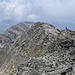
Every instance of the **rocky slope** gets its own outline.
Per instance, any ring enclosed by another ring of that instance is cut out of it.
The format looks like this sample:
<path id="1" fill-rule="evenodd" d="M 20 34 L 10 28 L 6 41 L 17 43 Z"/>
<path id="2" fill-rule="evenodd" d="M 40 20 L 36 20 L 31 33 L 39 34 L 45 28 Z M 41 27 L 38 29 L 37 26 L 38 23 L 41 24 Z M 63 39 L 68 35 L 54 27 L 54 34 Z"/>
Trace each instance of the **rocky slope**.
<path id="1" fill-rule="evenodd" d="M 31 25 L 34 25 L 34 23 L 33 22 L 22 22 L 9 28 L 9 29 L 8 29 L 4 32 L 4 34 L 0 34 L 0 68 L 4 63 L 7 59 L 8 58 L 9 61 L 9 58 L 12 59 L 10 57 L 12 51 L 11 51 L 11 48 L 10 47 L 12 47 L 12 45 L 16 42 L 16 39 L 19 39 L 23 33 L 24 34 L 29 29 L 31 28 Z M 8 58 L 9 57 L 9 58 Z M 7 63 L 7 62 L 6 63 Z"/>
<path id="2" fill-rule="evenodd" d="M 51 25 L 47 23 L 41 22 L 36 22 L 38 23 L 33 23 L 31 27 L 32 28 L 27 29 L 27 30 L 23 27 L 24 28 L 23 31 L 26 31 L 22 34 L 16 35 L 18 36 L 16 37 L 21 36 L 21 37 L 15 39 L 16 41 L 8 48 L 10 49 L 4 49 L 8 51 L 9 51 L 7 55 L 8 55 L 7 58 L 1 67 L 1 70 L 0 75 L 75 75 L 75 38 L 74 40 L 75 36 L 75 31 L 73 31 L 66 29 L 62 31 L 59 30 L 52 25 Z M 15 32 L 17 31 L 13 31 L 13 28 L 11 29 L 11 28 L 7 30 L 10 31 L 8 30 L 12 31 L 11 30 L 16 34 L 19 34 Z M 4 35 L 7 33 L 11 33 L 6 31 L 6 33 Z M 12 37 L 11 35 L 8 36 Z M 18 24 L 17 26 L 19 26 Z"/>

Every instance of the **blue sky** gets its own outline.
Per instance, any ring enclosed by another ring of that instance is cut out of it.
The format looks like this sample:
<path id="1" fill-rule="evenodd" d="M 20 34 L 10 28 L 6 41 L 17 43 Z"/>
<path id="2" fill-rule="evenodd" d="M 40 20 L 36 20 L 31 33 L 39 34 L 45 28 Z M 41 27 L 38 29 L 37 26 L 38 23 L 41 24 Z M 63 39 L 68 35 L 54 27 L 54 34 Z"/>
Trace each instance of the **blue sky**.
<path id="1" fill-rule="evenodd" d="M 25 21 L 34 21 L 32 22 L 42 21 L 47 22 L 53 24 L 58 28 L 63 29 L 65 27 L 67 27 L 74 30 L 75 28 L 75 0 L 0 0 L 0 24 L 5 24 L 7 23 L 12 25 L 13 24 L 18 23 L 22 21 L 24 22 Z"/>

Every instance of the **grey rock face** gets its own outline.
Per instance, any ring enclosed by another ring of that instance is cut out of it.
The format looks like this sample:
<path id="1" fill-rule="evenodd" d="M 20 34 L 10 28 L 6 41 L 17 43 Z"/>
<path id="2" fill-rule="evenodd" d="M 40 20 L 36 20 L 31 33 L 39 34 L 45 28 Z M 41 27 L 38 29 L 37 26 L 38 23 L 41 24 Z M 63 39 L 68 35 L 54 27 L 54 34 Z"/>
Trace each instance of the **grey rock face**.
<path id="1" fill-rule="evenodd" d="M 3 71 L 3 75 L 75 75 L 75 43 L 74 39 L 75 33 L 74 35 L 72 30 L 69 34 L 69 31 L 70 30 L 63 31 L 61 31 L 56 28 L 52 25 L 42 22 L 41 24 L 41 22 L 37 22 L 32 25 L 30 29 L 27 29 L 27 30 L 23 27 L 24 28 L 23 31 L 25 31 L 18 40 L 16 37 L 16 42 L 13 43 L 13 45 L 11 45 L 10 49 L 7 49 L 10 51 L 9 54 L 11 57 L 10 61 L 9 59 L 7 65 L 6 64 L 5 69 L 1 70 Z M 15 26 L 14 29 L 18 31 L 18 30 Z M 71 39 L 71 35 L 70 37 L 71 33 L 72 33 L 72 38 Z M 2 75 L 1 73 L 0 71 L 0 75 Z M 66 33 L 65 35 L 63 34 Z M 17 34 L 16 32 L 15 34 Z M 2 42 L 1 40 L 0 42 Z M 66 35 L 67 34 L 69 35 Z"/>
<path id="2" fill-rule="evenodd" d="M 1 34 L 0 37 L 0 68 L 2 66 L 5 61 L 7 57 L 9 52 L 9 48 L 12 43 L 13 43 L 12 39 L 8 36 L 6 36 L 3 34 Z"/>
<path id="3" fill-rule="evenodd" d="M 10 47 L 13 47 L 13 45 L 16 41 L 16 39 L 20 38 L 22 34 L 23 34 L 30 28 L 32 27 L 30 26 L 35 24 L 32 22 L 22 22 L 18 24 L 13 26 L 6 30 L 4 34 L 0 34 L 0 67 L 5 63 L 3 62 L 8 61 L 6 62 L 7 64 L 9 59 L 10 61 L 11 57 L 12 53 L 11 55 L 12 52 Z"/>

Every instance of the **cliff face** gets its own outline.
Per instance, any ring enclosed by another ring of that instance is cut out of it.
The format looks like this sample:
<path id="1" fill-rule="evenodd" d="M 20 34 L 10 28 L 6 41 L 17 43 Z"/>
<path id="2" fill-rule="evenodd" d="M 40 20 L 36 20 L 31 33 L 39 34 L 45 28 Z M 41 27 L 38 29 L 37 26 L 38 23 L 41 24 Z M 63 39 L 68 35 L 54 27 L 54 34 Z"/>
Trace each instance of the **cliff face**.
<path id="1" fill-rule="evenodd" d="M 9 45 L 4 45 L 4 47 L 2 41 L 0 41 L 1 45 L 0 44 L 1 48 L 0 52 L 1 53 L 0 55 L 2 54 L 1 52 L 5 50 L 4 55 L 1 56 L 3 56 L 6 55 L 4 60 L 1 57 L 0 59 L 2 59 L 2 61 L 0 63 L 2 63 L 0 70 L 0 75 L 75 75 L 75 39 L 74 41 L 75 36 L 74 31 L 69 30 L 65 30 L 61 31 L 56 28 L 52 25 L 47 23 L 42 22 L 32 23 L 28 22 L 30 23 L 21 23 L 8 29 L 3 35 L 4 36 L 0 35 L 2 38 L 0 38 L 1 40 L 5 40 L 3 38 L 4 38 L 9 35 L 10 39 L 9 38 L 5 39 L 8 44 Z M 12 38 L 15 40 L 13 41 L 11 41 Z M 14 36 L 15 33 L 16 36 L 17 35 L 16 37 L 13 37 Z M 11 30 L 13 32 L 11 33 L 10 33 Z M 14 34 L 13 35 L 12 33 L 14 33 Z M 3 46 L 3 50 L 2 48 Z M 7 48 L 8 46 L 8 50 Z M 30 26 L 27 26 L 28 25 Z M 18 37 L 20 38 L 17 38 Z M 6 51 L 6 54 L 5 53 Z"/>

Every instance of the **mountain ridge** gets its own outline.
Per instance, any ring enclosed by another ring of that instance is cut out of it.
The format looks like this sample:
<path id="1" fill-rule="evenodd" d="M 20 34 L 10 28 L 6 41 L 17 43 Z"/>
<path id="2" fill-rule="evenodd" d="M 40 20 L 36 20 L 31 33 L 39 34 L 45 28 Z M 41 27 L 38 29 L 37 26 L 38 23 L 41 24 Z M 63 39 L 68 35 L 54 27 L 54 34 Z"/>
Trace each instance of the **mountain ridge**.
<path id="1" fill-rule="evenodd" d="M 9 45 L 4 45 L 4 47 L 2 48 L 0 48 L 0 54 L 3 50 L 4 51 L 2 56 L 6 55 L 5 57 L 7 58 L 3 58 L 1 57 L 0 59 L 2 64 L 0 69 L 1 69 L 0 75 L 59 75 L 57 74 L 62 75 L 68 75 L 66 74 L 74 75 L 75 73 L 74 67 L 75 61 L 74 62 L 75 58 L 74 59 L 75 55 L 75 42 L 74 37 L 75 39 L 75 35 L 74 31 L 73 31 L 66 29 L 62 31 L 61 31 L 53 26 L 53 25 L 47 23 L 41 22 L 35 22 L 37 23 L 32 23 L 32 24 L 29 29 L 25 30 L 23 28 L 24 32 L 24 33 L 20 31 L 23 34 L 20 34 L 13 38 L 12 37 L 10 33 L 10 35 L 6 35 L 10 32 L 6 32 L 8 31 L 12 29 L 13 28 L 8 29 L 1 37 L 3 37 L 4 38 L 0 38 L 0 40 L 6 40 L 6 43 Z M 8 37 L 10 37 L 11 41 L 11 43 L 10 45 Z M 20 24 L 21 28 L 23 24 L 25 25 L 27 24 L 21 23 Z M 7 39 L 6 38 L 6 36 L 8 36 Z M 19 38 L 16 37 L 20 36 Z M 0 42 L 3 43 L 2 41 Z M 8 42 L 7 40 L 8 38 Z M 29 25 L 29 22 L 28 23 Z M 13 33 L 13 30 L 12 31 Z"/>

